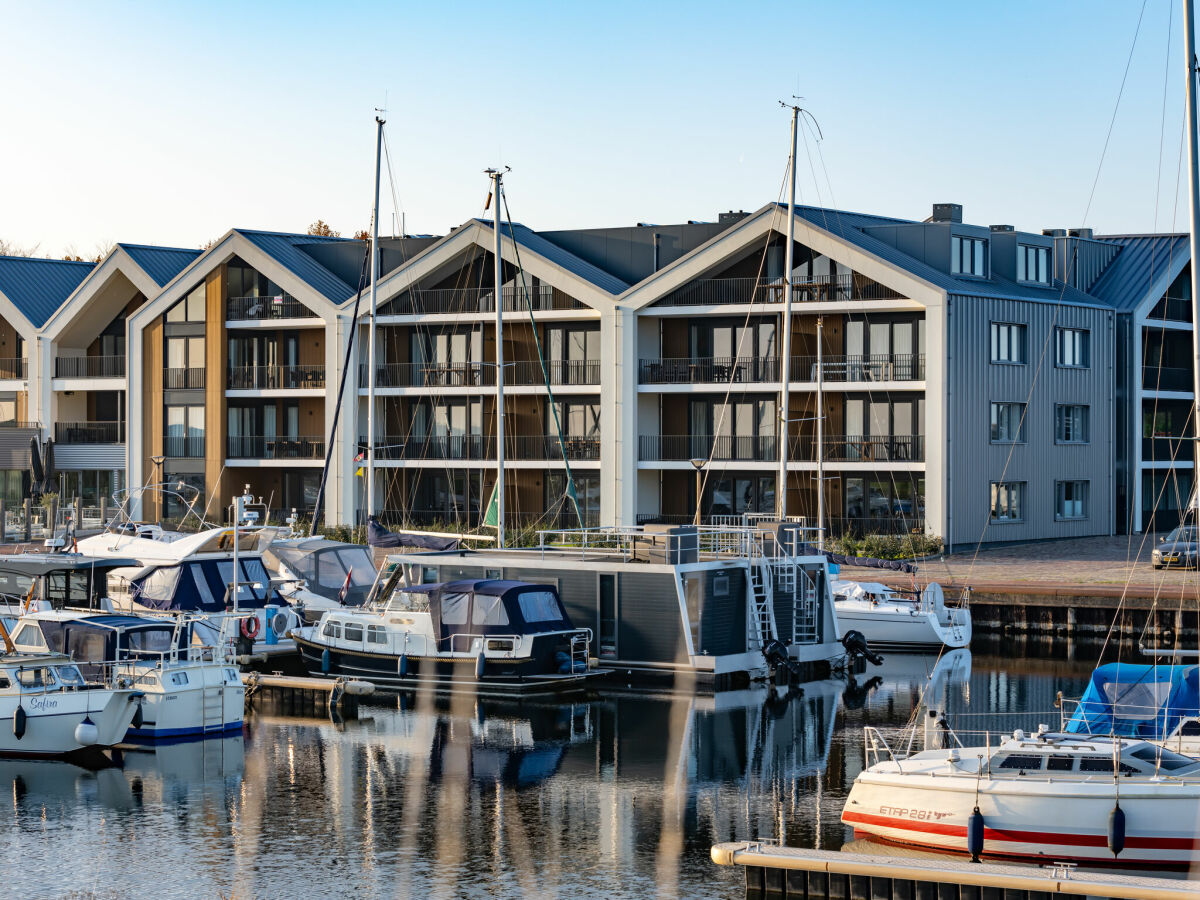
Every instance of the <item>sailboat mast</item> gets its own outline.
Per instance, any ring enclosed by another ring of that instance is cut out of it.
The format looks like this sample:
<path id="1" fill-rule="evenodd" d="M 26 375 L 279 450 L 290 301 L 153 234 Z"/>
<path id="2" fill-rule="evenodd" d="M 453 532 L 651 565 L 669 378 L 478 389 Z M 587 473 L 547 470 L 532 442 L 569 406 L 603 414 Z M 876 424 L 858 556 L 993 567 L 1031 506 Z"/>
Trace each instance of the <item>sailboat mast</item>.
<path id="1" fill-rule="evenodd" d="M 1200 452 L 1200 309 L 1197 305 L 1200 300 L 1200 172 L 1200 151 L 1197 127 L 1197 80 L 1193 0 L 1184 0 L 1185 61 L 1187 68 L 1186 107 L 1186 124 L 1188 136 L 1190 231 L 1190 279 L 1193 322 L 1193 424 L 1197 437 L 1194 452 Z M 1200 483 L 1194 470 L 1192 492 L 1193 507 L 1200 515 L 1200 492 L 1196 491 Z"/>
<path id="2" fill-rule="evenodd" d="M 379 269 L 378 244 L 382 133 L 385 120 L 377 115 L 377 146 L 373 204 L 370 264 L 371 268 L 369 328 L 368 333 L 368 392 L 366 480 L 366 519 L 375 514 L 375 481 L 374 474 L 375 452 L 375 421 L 376 342 L 377 288 Z"/>
<path id="3" fill-rule="evenodd" d="M 492 182 L 492 197 L 494 204 L 494 265 L 496 332 L 495 338 L 496 424 L 496 457 L 497 461 L 495 494 L 497 518 L 496 546 L 502 548 L 505 542 L 505 476 L 504 383 L 503 312 L 503 300 L 502 293 L 503 281 L 501 247 L 501 194 L 503 172 L 498 169 L 488 169 Z"/>
<path id="4" fill-rule="evenodd" d="M 781 319 L 780 399 L 779 440 L 779 471 L 777 489 L 777 508 L 780 521 L 787 519 L 788 452 L 791 343 L 791 318 L 793 298 L 792 272 L 794 265 L 794 216 L 796 189 L 796 167 L 799 106 L 792 105 L 791 148 L 788 167 L 790 184 L 787 216 L 784 284 L 784 307 Z"/>
<path id="5" fill-rule="evenodd" d="M 818 533 L 817 546 L 819 550 L 823 550 L 825 513 L 824 508 L 824 450 L 823 351 L 823 316 L 817 316 L 816 350 L 817 379 L 816 404 L 816 451 L 817 473 L 817 529 Z"/>

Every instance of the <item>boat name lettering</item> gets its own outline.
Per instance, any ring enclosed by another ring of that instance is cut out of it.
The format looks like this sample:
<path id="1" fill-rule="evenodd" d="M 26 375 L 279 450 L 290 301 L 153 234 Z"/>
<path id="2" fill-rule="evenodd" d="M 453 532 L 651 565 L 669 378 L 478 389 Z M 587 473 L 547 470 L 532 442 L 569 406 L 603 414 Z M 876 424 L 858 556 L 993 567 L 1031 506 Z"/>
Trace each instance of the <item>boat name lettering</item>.
<path id="1" fill-rule="evenodd" d="M 885 806 L 881 806 L 880 809 L 881 814 L 902 818 L 906 818 L 923 821 L 928 820 L 940 819 L 951 815 L 951 812 L 920 809 Z"/>
<path id="2" fill-rule="evenodd" d="M 57 707 L 57 700 L 45 697 L 34 697 L 28 699 L 28 704 L 32 710 L 40 710 L 53 709 Z"/>

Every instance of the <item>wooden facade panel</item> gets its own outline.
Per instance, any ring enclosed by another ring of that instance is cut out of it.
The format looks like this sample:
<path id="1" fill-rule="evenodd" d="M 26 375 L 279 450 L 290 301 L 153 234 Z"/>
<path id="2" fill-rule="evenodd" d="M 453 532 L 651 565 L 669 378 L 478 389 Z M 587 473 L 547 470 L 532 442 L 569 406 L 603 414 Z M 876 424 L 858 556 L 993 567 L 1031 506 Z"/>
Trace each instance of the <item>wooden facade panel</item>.
<path id="1" fill-rule="evenodd" d="M 135 401 L 143 404 L 143 471 L 148 479 L 160 475 L 151 458 L 162 454 L 164 430 L 163 387 L 163 320 L 160 316 L 147 326 L 143 334 L 143 384 L 145 388 L 145 395 Z M 149 493 L 144 496 L 142 515 L 147 520 L 159 519 L 160 513 L 157 507 L 157 495 Z"/>
<path id="2" fill-rule="evenodd" d="M 223 509 L 232 493 L 228 488 L 231 479 L 223 473 L 226 451 L 227 417 L 224 393 L 228 351 L 224 322 L 226 267 L 222 265 L 208 274 L 206 279 L 205 306 L 205 360 L 209 376 L 206 380 L 205 397 L 205 486 L 210 502 L 210 509 Z"/>

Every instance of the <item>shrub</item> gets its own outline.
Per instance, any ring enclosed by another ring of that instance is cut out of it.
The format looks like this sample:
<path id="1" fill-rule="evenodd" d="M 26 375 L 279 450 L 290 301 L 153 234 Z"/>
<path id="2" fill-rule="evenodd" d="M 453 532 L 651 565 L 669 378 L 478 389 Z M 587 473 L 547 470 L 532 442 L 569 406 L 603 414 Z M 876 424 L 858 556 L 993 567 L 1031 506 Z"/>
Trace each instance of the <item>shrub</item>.
<path id="1" fill-rule="evenodd" d="M 826 546 L 832 551 L 849 557 L 860 556 L 893 560 L 911 559 L 936 555 L 943 551 L 943 543 L 940 537 L 922 534 L 914 535 L 893 535 L 873 534 L 858 536 L 848 534 L 830 540 Z"/>

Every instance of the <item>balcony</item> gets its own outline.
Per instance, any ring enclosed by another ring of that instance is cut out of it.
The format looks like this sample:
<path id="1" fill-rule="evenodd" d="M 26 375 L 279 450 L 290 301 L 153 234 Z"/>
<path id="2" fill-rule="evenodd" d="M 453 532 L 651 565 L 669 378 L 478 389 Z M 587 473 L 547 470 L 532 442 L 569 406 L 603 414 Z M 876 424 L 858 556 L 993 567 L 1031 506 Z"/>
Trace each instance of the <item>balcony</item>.
<path id="1" fill-rule="evenodd" d="M 495 436 L 473 435 L 459 435 L 443 437 L 405 436 L 384 436 L 375 443 L 375 460 L 495 460 Z M 365 436 L 359 438 L 359 450 L 365 450 L 367 442 Z"/>
<path id="2" fill-rule="evenodd" d="M 1151 391 L 1162 391 L 1193 392 L 1193 369 L 1185 367 L 1143 366 L 1142 373 L 1142 385 L 1144 390 Z"/>
<path id="3" fill-rule="evenodd" d="M 165 390 L 202 389 L 206 386 L 206 370 L 202 368 L 166 368 L 164 372 L 163 386 Z"/>
<path id="4" fill-rule="evenodd" d="M 447 289 L 409 289 L 387 303 L 380 311 L 380 315 L 455 314 L 486 313 L 495 311 L 495 292 L 493 288 L 451 288 Z M 580 310 L 589 308 L 551 285 L 540 284 L 527 291 L 522 287 L 503 287 L 504 310 L 511 312 Z"/>
<path id="5" fill-rule="evenodd" d="M 505 383 L 517 386 L 539 386 L 545 384 L 548 377 L 551 386 L 600 385 L 601 363 L 597 360 L 590 361 L 572 360 L 548 360 L 544 372 L 540 362 L 536 361 L 520 360 L 505 366 Z"/>
<path id="6" fill-rule="evenodd" d="M 64 378 L 124 378 L 126 373 L 126 356 L 76 356 L 74 357 L 58 357 L 55 361 L 55 377 Z"/>
<path id="7" fill-rule="evenodd" d="M 288 460 L 323 460 L 325 455 L 325 440 L 323 436 L 259 436 L 229 435 L 227 441 L 227 457 L 231 459 Z"/>
<path id="8" fill-rule="evenodd" d="M 695 281 L 673 292 L 656 302 L 655 306 L 699 306 L 722 305 L 783 304 L 785 292 L 785 282 L 782 278 L 765 281 L 754 278 L 726 278 Z M 793 303 L 820 302 L 828 303 L 852 301 L 902 299 L 903 295 L 860 275 L 846 275 L 800 277 L 792 280 Z"/>
<path id="9" fill-rule="evenodd" d="M 123 424 L 119 422 L 93 421 L 95 422 L 55 422 L 55 441 L 59 444 L 124 444 L 124 431 Z"/>
<path id="10" fill-rule="evenodd" d="M 768 462 L 777 460 L 777 440 L 775 435 L 747 436 L 729 435 L 715 437 L 700 435 L 642 435 L 639 439 L 639 459 L 646 461 L 687 461 L 693 459 L 710 459 L 714 461 Z"/>
<path id="11" fill-rule="evenodd" d="M 495 366 L 491 363 L 426 363 L 390 363 L 376 366 L 376 387 L 490 387 L 495 385 Z M 522 360 L 505 364 L 505 383 L 514 386 L 541 386 L 548 375 L 551 386 L 598 385 L 600 381 L 600 363 L 596 361 L 578 361 L 554 360 L 547 362 L 545 374 L 539 362 Z M 369 367 L 364 365 L 359 370 L 359 386 L 366 389 Z"/>
<path id="12" fill-rule="evenodd" d="M 0 358 L 0 379 L 7 380 L 24 380 L 27 376 L 27 360 L 23 358 Z"/>
<path id="13" fill-rule="evenodd" d="M 779 359 L 772 357 L 760 359 L 740 357 L 736 358 L 697 358 L 682 358 L 643 359 L 640 363 L 639 384 L 719 384 L 757 382 L 777 382 L 779 378 Z"/>
<path id="14" fill-rule="evenodd" d="M 204 448 L 205 440 L 203 436 L 169 436 L 164 437 L 163 450 L 165 456 L 172 458 L 204 458 Z"/>
<path id="15" fill-rule="evenodd" d="M 564 436 L 561 443 L 557 435 L 512 435 L 505 441 L 510 447 L 511 458 L 519 460 L 537 460 L 556 461 L 565 458 L 570 461 L 600 460 L 600 436 Z"/>
<path id="16" fill-rule="evenodd" d="M 1185 436 L 1169 436 L 1160 435 L 1142 438 L 1142 461 L 1192 463 L 1194 454 L 1192 448 L 1193 438 Z"/>
<path id="17" fill-rule="evenodd" d="M 820 372 L 824 382 L 844 383 L 849 382 L 885 382 L 925 380 L 925 354 L 872 354 L 868 355 L 826 355 L 821 359 Z M 813 382 L 818 381 L 818 362 L 815 356 L 793 357 L 790 377 L 792 381 Z"/>
<path id="18" fill-rule="evenodd" d="M 246 366 L 229 368 L 227 374 L 227 388 L 234 390 L 324 389 L 325 385 L 325 367 L 321 365 L 297 365 L 277 366 Z"/>
<path id="19" fill-rule="evenodd" d="M 318 318 L 316 314 L 295 299 L 285 294 L 272 297 L 261 296 L 257 297 L 231 297 L 226 302 L 226 321 L 265 321 L 281 319 L 308 318 Z"/>
<path id="20" fill-rule="evenodd" d="M 861 435 L 825 435 L 823 440 L 824 450 L 823 460 L 829 462 L 919 462 L 924 460 L 924 435 L 865 436 Z M 792 460 L 815 462 L 817 444 L 814 435 L 791 439 L 790 451 Z"/>
<path id="21" fill-rule="evenodd" d="M 917 518 L 893 517 L 835 517 L 826 519 L 827 534 L 832 535 L 852 534 L 857 535 L 895 535 L 899 534 L 924 533 L 924 520 L 921 516 Z M 690 525 L 694 523 L 694 513 L 639 513 L 636 518 L 636 522 L 639 526 L 649 524 L 682 525 Z M 701 518 L 702 525 L 726 524 L 727 515 L 714 516 L 705 514 Z M 810 527 L 815 527 L 815 519 L 809 521 Z"/>

